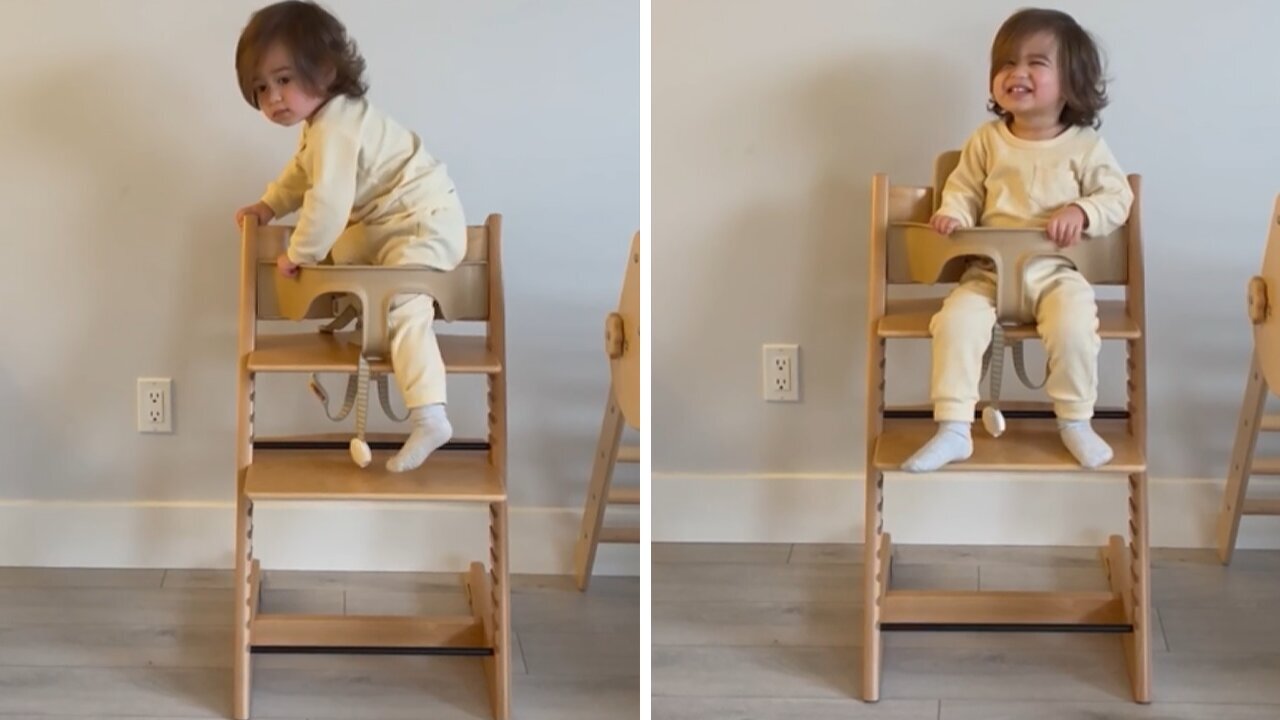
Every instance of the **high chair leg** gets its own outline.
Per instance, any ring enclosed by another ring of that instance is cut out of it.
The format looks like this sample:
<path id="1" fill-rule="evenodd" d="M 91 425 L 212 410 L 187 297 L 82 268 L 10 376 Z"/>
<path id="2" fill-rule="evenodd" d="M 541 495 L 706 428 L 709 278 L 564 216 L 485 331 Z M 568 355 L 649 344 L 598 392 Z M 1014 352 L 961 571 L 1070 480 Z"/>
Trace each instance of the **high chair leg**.
<path id="1" fill-rule="evenodd" d="M 510 635 L 509 582 L 507 559 L 507 503 L 492 503 L 490 507 L 490 568 L 486 574 L 483 563 L 472 563 L 469 574 L 465 578 L 473 614 L 483 625 L 486 641 L 493 649 L 493 654 L 483 659 L 483 667 L 490 693 L 491 705 L 495 720 L 508 720 L 510 715 L 510 649 L 508 645 Z"/>
<path id="2" fill-rule="evenodd" d="M 619 447 L 624 424 L 623 415 L 615 399 L 612 385 L 609 391 L 597 444 L 588 491 L 587 501 L 575 550 L 574 565 L 577 587 L 585 591 L 590 581 L 608 504 L 614 471 L 618 461 Z"/>
<path id="3" fill-rule="evenodd" d="M 1151 673 L 1150 576 L 1147 508 L 1147 477 L 1145 473 L 1136 473 L 1129 476 L 1130 495 L 1129 504 L 1129 540 L 1127 545 L 1120 535 L 1111 536 L 1109 545 L 1101 551 L 1104 566 L 1113 592 L 1121 599 L 1126 620 L 1133 628 L 1122 640 L 1135 702 L 1151 703 Z"/>
<path id="4" fill-rule="evenodd" d="M 883 500 L 884 474 L 869 466 L 866 484 L 866 508 L 865 519 L 866 527 L 864 551 L 864 612 L 862 698 L 867 701 L 878 701 L 879 697 L 882 657 L 881 632 L 880 628 L 882 604 L 888 588 L 890 541 L 889 536 L 883 532 Z"/>
<path id="5" fill-rule="evenodd" d="M 255 562 L 253 558 L 252 536 L 253 506 L 249 499 L 241 495 L 237 502 L 237 537 L 236 546 L 234 635 L 233 666 L 233 717 L 237 720 L 248 720 L 250 712 L 252 660 L 250 642 L 250 623 L 256 611 L 257 594 L 254 589 Z"/>
<path id="6" fill-rule="evenodd" d="M 1241 518 L 1244 513 L 1257 439 L 1263 417 L 1268 388 L 1255 350 L 1251 357 L 1251 365 L 1239 417 L 1222 504 L 1219 514 L 1217 528 L 1218 554 L 1223 564 L 1229 564 L 1236 546 Z"/>

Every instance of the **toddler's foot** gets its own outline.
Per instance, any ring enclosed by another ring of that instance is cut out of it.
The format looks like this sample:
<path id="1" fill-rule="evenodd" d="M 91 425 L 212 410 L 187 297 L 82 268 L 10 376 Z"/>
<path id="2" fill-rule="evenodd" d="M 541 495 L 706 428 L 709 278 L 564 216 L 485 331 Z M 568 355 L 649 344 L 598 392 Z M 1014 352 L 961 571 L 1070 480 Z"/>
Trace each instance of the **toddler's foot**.
<path id="1" fill-rule="evenodd" d="M 412 408 L 410 415 L 413 428 L 409 437 L 397 454 L 386 462 L 386 468 L 392 472 L 405 472 L 419 467 L 433 452 L 451 439 L 453 430 L 445 412 L 445 404 L 433 404 Z"/>
<path id="2" fill-rule="evenodd" d="M 949 421 L 940 422 L 936 435 L 902 464 L 902 470 L 913 473 L 934 471 L 952 462 L 964 460 L 971 456 L 973 449 L 970 427 L 970 423 Z"/>
<path id="3" fill-rule="evenodd" d="M 1093 429 L 1088 420 L 1059 420 L 1060 435 L 1064 444 L 1076 460 L 1085 468 L 1094 469 L 1106 464 L 1113 458 L 1113 450 Z"/>

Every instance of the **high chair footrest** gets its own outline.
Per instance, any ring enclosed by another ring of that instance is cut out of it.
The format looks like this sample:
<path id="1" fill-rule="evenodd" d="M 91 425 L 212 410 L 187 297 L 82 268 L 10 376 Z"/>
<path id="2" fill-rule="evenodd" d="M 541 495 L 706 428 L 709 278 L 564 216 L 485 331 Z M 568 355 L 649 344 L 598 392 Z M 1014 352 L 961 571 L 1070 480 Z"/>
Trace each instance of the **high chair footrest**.
<path id="1" fill-rule="evenodd" d="M 598 538 L 601 543 L 635 544 L 640 542 L 640 528 L 636 526 L 605 526 L 601 528 Z"/>
<path id="2" fill-rule="evenodd" d="M 1104 467 L 1088 470 L 1080 466 L 1063 444 L 1055 421 L 1049 418 L 1011 421 L 1007 430 L 1000 438 L 992 438 L 980 427 L 975 425 L 972 431 L 974 450 L 970 459 L 944 466 L 940 472 L 990 471 L 999 472 L 1038 472 L 1132 474 L 1146 471 L 1145 454 L 1136 437 L 1130 432 L 1128 420 L 1094 420 L 1093 427 L 1114 451 L 1114 459 Z M 937 424 L 931 419 L 905 419 L 885 418 L 876 443 L 874 457 L 875 468 L 887 471 L 896 470 L 937 432 Z"/>
<path id="3" fill-rule="evenodd" d="M 1242 504 L 1241 512 L 1245 515 L 1258 515 L 1275 516 L 1280 515 L 1280 499 L 1264 498 L 1257 498 L 1253 499 L 1245 499 Z"/>
<path id="4" fill-rule="evenodd" d="M 374 451 L 372 463 L 366 469 L 356 466 L 345 448 L 333 450 L 256 450 L 247 471 L 245 492 L 252 500 L 393 500 L 492 503 L 506 501 L 506 491 L 499 470 L 489 462 L 489 453 L 469 451 L 437 451 L 420 468 L 404 473 L 392 473 L 383 466 L 393 453 L 389 451 Z"/>
<path id="5" fill-rule="evenodd" d="M 609 505 L 639 505 L 641 502 L 641 489 L 638 487 L 629 487 L 613 486 L 609 489 L 607 501 Z"/>
<path id="6" fill-rule="evenodd" d="M 1250 475 L 1262 475 L 1271 476 L 1280 475 L 1280 458 L 1272 457 L 1260 457 L 1254 456 L 1250 465 Z"/>

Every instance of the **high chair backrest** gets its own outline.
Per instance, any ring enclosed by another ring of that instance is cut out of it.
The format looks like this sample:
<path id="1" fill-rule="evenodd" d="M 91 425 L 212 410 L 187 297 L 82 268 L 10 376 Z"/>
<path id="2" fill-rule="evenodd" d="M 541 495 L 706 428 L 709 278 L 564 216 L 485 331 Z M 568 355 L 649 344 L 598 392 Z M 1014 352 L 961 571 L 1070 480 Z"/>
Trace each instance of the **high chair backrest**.
<path id="1" fill-rule="evenodd" d="M 935 162 L 933 187 L 890 186 L 888 201 L 888 225 L 886 236 L 887 282 L 891 284 L 929 284 L 958 282 L 971 256 L 987 257 L 995 264 L 998 277 L 997 313 L 1003 322 L 1026 322 L 1029 318 L 1029 310 L 1021 304 L 1023 271 L 1028 260 L 1044 256 L 1061 256 L 1069 259 L 1092 285 L 1126 285 L 1130 280 L 1128 272 L 1131 228 L 1127 225 L 1104 237 L 1088 238 L 1067 249 L 1057 248 L 1041 230 L 997 228 L 979 228 L 955 231 L 949 238 L 939 235 L 927 225 L 940 203 L 941 194 L 948 178 L 958 165 L 960 152 L 950 151 L 941 154 Z"/>
<path id="2" fill-rule="evenodd" d="M 1255 345 L 1255 359 L 1272 394 L 1280 394 L 1280 195 L 1276 195 L 1260 273 L 1251 279 L 1248 286 L 1249 314 L 1252 323 Z"/>
<path id="3" fill-rule="evenodd" d="M 467 249 L 462 263 L 452 271 L 444 272 L 426 268 L 331 265 L 304 266 L 294 278 L 283 278 L 276 270 L 275 261 L 287 246 L 292 227 L 271 225 L 256 227 L 257 287 L 256 317 L 260 320 L 286 319 L 293 320 L 334 318 L 338 309 L 336 301 L 346 295 L 355 296 L 362 311 L 363 353 L 368 357 L 386 357 L 389 350 L 387 313 L 395 295 L 425 293 L 435 299 L 437 317 L 447 321 L 489 321 L 491 312 L 491 286 L 498 270 L 490 261 L 496 261 L 498 237 L 491 224 L 468 227 Z"/>
<path id="4" fill-rule="evenodd" d="M 942 192 L 950 176 L 958 166 L 961 154 L 958 150 L 942 152 L 935 160 L 933 180 L 932 206 L 931 215 L 938 210 L 941 205 Z"/>

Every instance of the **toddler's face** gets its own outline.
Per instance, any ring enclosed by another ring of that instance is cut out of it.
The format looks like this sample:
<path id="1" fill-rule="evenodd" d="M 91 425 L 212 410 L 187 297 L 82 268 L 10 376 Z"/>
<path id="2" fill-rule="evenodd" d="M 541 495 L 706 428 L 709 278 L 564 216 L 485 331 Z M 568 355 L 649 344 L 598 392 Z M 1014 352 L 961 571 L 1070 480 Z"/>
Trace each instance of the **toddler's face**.
<path id="1" fill-rule="evenodd" d="M 324 102 L 325 97 L 314 95 L 308 91 L 299 80 L 290 55 L 281 45 L 275 44 L 265 53 L 259 66 L 254 91 L 260 110 L 267 119 L 282 126 L 292 126 L 311 117 Z"/>
<path id="2" fill-rule="evenodd" d="M 1027 120 L 1043 116 L 1059 117 L 1065 104 L 1061 90 L 1058 43 L 1055 37 L 1048 33 L 1041 33 L 1027 38 L 1017 50 L 1014 56 L 1003 60 L 992 82 L 991 93 L 997 104 L 1018 119 Z"/>

